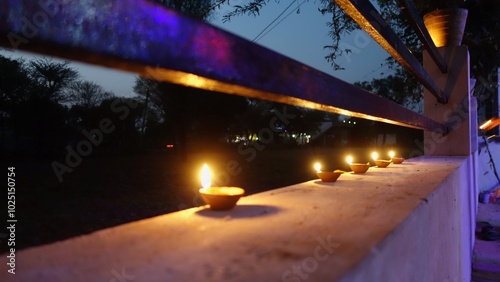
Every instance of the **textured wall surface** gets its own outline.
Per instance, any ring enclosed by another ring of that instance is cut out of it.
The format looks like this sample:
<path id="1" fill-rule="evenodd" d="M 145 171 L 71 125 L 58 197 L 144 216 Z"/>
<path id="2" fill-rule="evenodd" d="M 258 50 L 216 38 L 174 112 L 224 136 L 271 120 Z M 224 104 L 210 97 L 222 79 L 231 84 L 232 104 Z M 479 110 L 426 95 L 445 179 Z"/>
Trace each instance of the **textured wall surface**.
<path id="1" fill-rule="evenodd" d="M 244 197 L 233 210 L 221 212 L 212 211 L 204 207 L 193 208 L 131 223 L 60 242 L 24 250 L 16 254 L 18 270 L 15 276 L 4 272 L 0 273 L 0 281 L 306 281 L 464 281 L 463 277 L 470 277 L 470 261 L 472 241 L 470 226 L 475 217 L 475 210 L 471 205 L 473 190 L 468 179 L 471 167 L 471 159 L 463 157 L 422 157 L 384 168 L 371 167 L 366 174 L 343 174 L 334 184 L 315 180 Z M 6 263 L 6 256 L 2 255 L 2 263 Z"/>

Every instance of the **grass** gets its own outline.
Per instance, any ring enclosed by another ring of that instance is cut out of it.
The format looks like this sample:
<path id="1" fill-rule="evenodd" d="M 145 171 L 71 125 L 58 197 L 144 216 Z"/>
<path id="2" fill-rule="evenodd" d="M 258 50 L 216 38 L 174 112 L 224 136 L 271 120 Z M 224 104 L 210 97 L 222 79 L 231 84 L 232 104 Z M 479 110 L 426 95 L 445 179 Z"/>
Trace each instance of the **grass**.
<path id="1" fill-rule="evenodd" d="M 63 181 L 59 182 L 51 166 L 52 160 L 21 160 L 5 163 L 4 167 L 16 165 L 16 250 L 65 239 L 125 223 L 176 211 L 203 204 L 197 196 L 197 192 L 201 185 L 199 177 L 202 164 L 206 162 L 210 166 L 214 176 L 215 185 L 226 185 L 243 187 L 250 194 L 298 183 L 317 178 L 312 168 L 315 161 L 321 161 L 325 169 L 338 169 L 349 170 L 344 161 L 346 149 L 317 147 L 304 147 L 291 149 L 276 149 L 266 148 L 261 151 L 255 150 L 255 155 L 242 154 L 235 148 L 221 148 L 191 153 L 183 160 L 170 152 L 118 155 L 92 155 L 83 158 L 82 163 L 71 172 L 63 174 Z M 354 155 L 362 153 L 368 157 L 368 152 L 360 149 L 350 150 Z M 7 251 L 7 245 L 2 243 L 2 253 Z M 63 159 L 54 161 L 64 163 Z"/>

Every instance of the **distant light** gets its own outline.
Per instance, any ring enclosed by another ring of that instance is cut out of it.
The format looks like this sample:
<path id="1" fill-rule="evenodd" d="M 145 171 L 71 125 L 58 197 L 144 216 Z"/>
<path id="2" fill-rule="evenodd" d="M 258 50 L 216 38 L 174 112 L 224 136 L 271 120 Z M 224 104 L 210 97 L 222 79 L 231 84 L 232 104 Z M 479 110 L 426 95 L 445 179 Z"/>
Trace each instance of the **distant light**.
<path id="1" fill-rule="evenodd" d="M 480 129 L 484 131 L 488 131 L 494 128 L 500 124 L 500 117 L 494 117 L 483 123 L 479 128 Z"/>
<path id="2" fill-rule="evenodd" d="M 167 143 L 166 148 L 174 148 L 174 145 L 172 144 L 168 144 Z"/>
<path id="3" fill-rule="evenodd" d="M 482 130 L 488 126 L 488 125 L 492 123 L 492 120 L 491 119 L 482 124 L 479 128 Z"/>

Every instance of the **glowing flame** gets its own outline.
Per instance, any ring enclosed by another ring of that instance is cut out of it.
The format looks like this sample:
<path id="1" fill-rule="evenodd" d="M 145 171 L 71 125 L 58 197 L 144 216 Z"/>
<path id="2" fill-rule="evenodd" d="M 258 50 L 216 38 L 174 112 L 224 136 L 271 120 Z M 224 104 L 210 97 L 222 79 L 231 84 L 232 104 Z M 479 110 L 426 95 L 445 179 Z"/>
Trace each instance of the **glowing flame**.
<path id="1" fill-rule="evenodd" d="M 209 168 L 207 164 L 204 164 L 202 168 L 201 175 L 201 183 L 203 188 L 209 188 L 211 185 L 211 173 Z"/>
<path id="2" fill-rule="evenodd" d="M 351 165 L 353 160 L 354 159 L 350 156 L 347 156 L 346 161 L 349 165 Z"/>
<path id="3" fill-rule="evenodd" d="M 320 172 L 321 170 L 321 165 L 318 161 L 318 163 L 315 163 L 314 168 L 317 172 Z"/>
<path id="4" fill-rule="evenodd" d="M 481 130 L 485 129 L 488 125 L 492 123 L 492 120 L 491 119 L 489 120 L 484 123 L 479 127 Z"/>
<path id="5" fill-rule="evenodd" d="M 371 156 L 373 160 L 377 160 L 378 158 L 378 153 L 377 152 L 373 152 L 371 155 Z"/>
<path id="6" fill-rule="evenodd" d="M 394 158 L 395 154 L 394 151 L 390 151 L 389 154 L 389 155 L 391 159 Z"/>

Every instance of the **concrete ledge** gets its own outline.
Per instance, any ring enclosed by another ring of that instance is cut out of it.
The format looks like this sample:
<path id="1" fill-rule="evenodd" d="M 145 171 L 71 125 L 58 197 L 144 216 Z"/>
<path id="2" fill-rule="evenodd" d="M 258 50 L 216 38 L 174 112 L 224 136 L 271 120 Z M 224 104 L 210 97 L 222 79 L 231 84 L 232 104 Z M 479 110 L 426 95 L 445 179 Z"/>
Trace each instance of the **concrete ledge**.
<path id="1" fill-rule="evenodd" d="M 471 222 L 476 213 L 471 204 L 470 180 L 471 160 L 466 157 L 423 157 L 409 160 L 400 165 L 391 164 L 388 168 L 370 168 L 366 174 L 343 174 L 336 183 L 325 183 L 315 180 L 242 198 L 235 209 L 227 212 L 215 212 L 199 207 L 123 225 L 64 241 L 20 251 L 16 255 L 16 275 L 0 272 L 0 281 L 248 281 L 469 281 L 470 275 L 472 245 Z M 6 265 L 6 256 L 2 254 L 2 265 Z"/>

